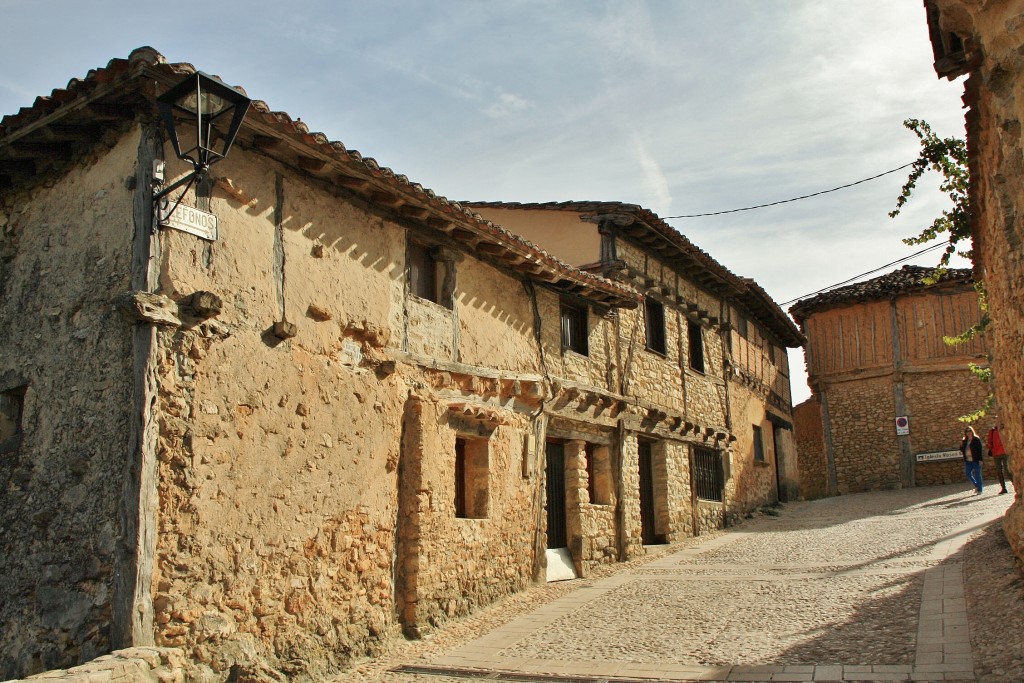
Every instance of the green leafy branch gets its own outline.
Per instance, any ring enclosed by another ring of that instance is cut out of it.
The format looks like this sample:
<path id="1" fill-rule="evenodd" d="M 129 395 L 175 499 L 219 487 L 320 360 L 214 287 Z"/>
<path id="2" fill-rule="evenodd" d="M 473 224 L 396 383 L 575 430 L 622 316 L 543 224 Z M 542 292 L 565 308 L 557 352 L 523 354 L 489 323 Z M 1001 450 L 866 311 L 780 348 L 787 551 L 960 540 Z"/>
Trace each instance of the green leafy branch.
<path id="1" fill-rule="evenodd" d="M 917 236 L 903 239 L 904 244 L 917 245 L 928 243 L 945 235 L 947 243 L 936 269 L 923 283 L 930 285 L 940 281 L 954 253 L 973 261 L 973 249 L 958 250 L 958 243 L 971 238 L 971 213 L 969 199 L 969 183 L 970 177 L 966 141 L 955 137 L 939 138 L 927 122 L 916 119 L 906 119 L 903 125 L 916 134 L 922 144 L 919 156 L 911 166 L 911 171 L 896 202 L 896 208 L 888 214 L 893 218 L 898 216 L 916 188 L 919 180 L 929 169 L 941 175 L 940 190 L 950 198 L 952 207 L 947 209 Z M 984 282 L 978 281 L 975 285 L 981 313 L 980 321 L 957 336 L 943 336 L 944 343 L 952 346 L 966 343 L 983 334 L 990 324 L 990 319 Z M 958 418 L 962 423 L 973 423 L 984 417 L 994 404 L 994 393 L 990 390 L 983 404 L 978 410 Z M 968 370 L 983 382 L 988 383 L 992 380 L 991 367 L 968 362 Z"/>
<path id="2" fill-rule="evenodd" d="M 916 134 L 921 142 L 921 150 L 917 159 L 913 162 L 909 176 L 896 203 L 896 208 L 888 214 L 891 218 L 898 216 L 916 188 L 921 177 L 930 169 L 937 172 L 943 177 L 939 189 L 951 199 L 952 207 L 947 209 L 917 236 L 903 239 L 904 244 L 913 245 L 925 244 L 946 234 L 948 243 L 940 259 L 939 271 L 935 276 L 940 276 L 942 269 L 949 264 L 951 256 L 956 252 L 968 259 L 973 257 L 972 250 L 956 251 L 959 242 L 970 238 L 969 170 L 967 163 L 967 148 L 965 140 L 954 137 L 941 138 L 934 133 L 927 122 L 916 119 L 907 119 L 903 125 Z"/>

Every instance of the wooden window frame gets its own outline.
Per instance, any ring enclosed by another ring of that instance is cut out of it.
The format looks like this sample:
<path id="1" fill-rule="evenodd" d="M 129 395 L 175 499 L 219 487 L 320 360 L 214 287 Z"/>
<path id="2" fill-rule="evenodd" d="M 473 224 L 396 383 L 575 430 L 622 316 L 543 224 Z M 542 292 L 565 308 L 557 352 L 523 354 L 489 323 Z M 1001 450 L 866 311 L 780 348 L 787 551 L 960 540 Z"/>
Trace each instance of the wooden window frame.
<path id="1" fill-rule="evenodd" d="M 764 463 L 766 462 L 766 457 L 764 443 L 763 431 L 760 425 L 753 425 L 753 454 L 755 462 Z"/>
<path id="2" fill-rule="evenodd" d="M 646 345 L 647 350 L 663 356 L 667 355 L 667 341 L 665 311 L 664 304 L 649 297 L 645 297 L 644 310 Z"/>
<path id="3" fill-rule="evenodd" d="M 687 325 L 688 351 L 688 364 L 691 369 L 704 375 L 706 370 L 704 354 L 703 330 L 701 325 L 692 321 L 688 320 Z"/>
<path id="4" fill-rule="evenodd" d="M 454 493 L 454 517 L 462 519 L 488 519 L 490 498 L 489 493 L 489 443 L 488 439 L 457 436 L 455 440 L 453 473 Z"/>
<path id="5" fill-rule="evenodd" d="M 588 340 L 589 332 L 588 310 L 586 306 L 573 303 L 562 300 L 560 304 L 561 341 L 563 353 L 568 350 L 584 356 L 589 356 Z"/>

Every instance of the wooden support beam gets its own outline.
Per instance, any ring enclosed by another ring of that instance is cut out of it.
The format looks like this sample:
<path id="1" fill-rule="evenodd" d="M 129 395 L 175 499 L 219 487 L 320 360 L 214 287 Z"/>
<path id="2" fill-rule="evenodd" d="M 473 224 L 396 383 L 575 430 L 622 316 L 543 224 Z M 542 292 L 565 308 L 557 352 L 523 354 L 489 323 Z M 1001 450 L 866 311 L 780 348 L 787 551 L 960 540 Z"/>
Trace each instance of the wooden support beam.
<path id="1" fill-rule="evenodd" d="M 316 173 L 320 172 L 326 165 L 326 160 L 300 156 L 297 162 L 300 168 L 306 171 Z"/>
<path id="2" fill-rule="evenodd" d="M 260 135 L 254 135 L 251 142 L 253 147 L 262 151 L 268 151 L 276 148 L 281 144 L 281 140 L 278 138 Z"/>

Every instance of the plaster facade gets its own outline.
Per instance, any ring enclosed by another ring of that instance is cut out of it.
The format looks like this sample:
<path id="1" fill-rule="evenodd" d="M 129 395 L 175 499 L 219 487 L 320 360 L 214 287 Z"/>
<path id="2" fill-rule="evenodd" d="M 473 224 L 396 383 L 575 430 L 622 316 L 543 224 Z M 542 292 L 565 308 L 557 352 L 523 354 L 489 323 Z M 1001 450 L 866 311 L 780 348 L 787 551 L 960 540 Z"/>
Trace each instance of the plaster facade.
<path id="1" fill-rule="evenodd" d="M 559 529 L 578 575 L 643 553 L 645 544 L 666 543 L 728 524 L 783 495 L 795 495 L 790 410 L 784 347 L 803 338 L 757 284 L 737 278 L 674 232 L 675 259 L 697 259 L 699 282 L 677 261 L 656 258 L 646 239 L 663 224 L 647 210 L 615 204 L 640 226 L 615 237 L 574 210 L 557 214 L 587 235 L 601 274 L 573 267 L 532 243 L 256 102 L 229 157 L 182 196 L 182 205 L 212 212 L 220 222 L 215 240 L 156 225 L 151 208 L 154 160 L 167 160 L 168 183 L 186 174 L 156 122 L 152 98 L 193 68 L 169 63 L 143 47 L 41 103 L 3 121 L 0 155 L 32 155 L 53 135 L 70 134 L 71 155 L 32 157 L 33 173 L 0 177 L 0 324 L 2 557 L 0 561 L 0 672 L 7 677 L 72 666 L 120 648 L 154 646 L 184 652 L 190 680 L 320 679 L 399 636 L 415 637 L 546 577 L 547 554 Z M 663 350 L 648 349 L 645 295 L 664 307 Z M 565 347 L 565 305 L 582 316 L 578 348 Z M 754 425 L 768 433 L 755 457 Z M 611 245 L 621 256 L 601 258 Z"/>

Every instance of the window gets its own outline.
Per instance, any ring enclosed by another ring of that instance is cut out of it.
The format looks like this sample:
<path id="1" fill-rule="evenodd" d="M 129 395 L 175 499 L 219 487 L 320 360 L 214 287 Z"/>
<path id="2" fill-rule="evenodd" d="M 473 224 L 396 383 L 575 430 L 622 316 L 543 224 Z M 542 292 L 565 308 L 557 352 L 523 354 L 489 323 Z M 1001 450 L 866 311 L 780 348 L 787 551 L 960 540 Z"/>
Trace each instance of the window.
<path id="1" fill-rule="evenodd" d="M 0 452 L 16 449 L 20 443 L 22 431 L 22 422 L 26 385 L 0 392 Z"/>
<path id="2" fill-rule="evenodd" d="M 724 478 L 721 452 L 710 449 L 695 446 L 692 451 L 692 469 L 693 485 L 697 495 L 701 499 L 721 502 L 723 498 Z"/>
<path id="3" fill-rule="evenodd" d="M 753 438 L 754 458 L 755 462 L 765 462 L 765 456 L 762 429 L 759 425 L 753 425 Z"/>
<path id="4" fill-rule="evenodd" d="M 738 333 L 742 338 L 746 339 L 748 336 L 748 322 L 747 318 L 743 315 L 737 312 L 736 323 L 736 328 Z"/>
<path id="5" fill-rule="evenodd" d="M 562 301 L 561 306 L 561 333 L 563 350 L 570 350 L 583 355 L 588 355 L 587 334 L 587 311 L 585 307 L 572 304 Z"/>
<path id="6" fill-rule="evenodd" d="M 689 366 L 694 370 L 703 373 L 705 373 L 704 352 L 701 326 L 691 321 L 687 321 L 688 339 Z"/>
<path id="7" fill-rule="evenodd" d="M 411 294 L 421 298 L 451 308 L 451 293 L 446 293 L 447 285 L 446 280 L 448 264 L 438 259 L 435 254 L 436 248 L 432 248 L 410 241 L 408 251 L 408 268 L 409 290 Z"/>
<path id="8" fill-rule="evenodd" d="M 666 354 L 666 341 L 665 314 L 663 304 L 650 298 L 646 298 L 644 311 L 645 315 L 646 349 L 664 355 Z"/>
<path id="9" fill-rule="evenodd" d="M 457 437 L 455 443 L 454 484 L 454 513 L 457 518 L 481 519 L 488 517 L 489 497 L 489 470 L 488 441 L 484 439 L 472 439 Z"/>

